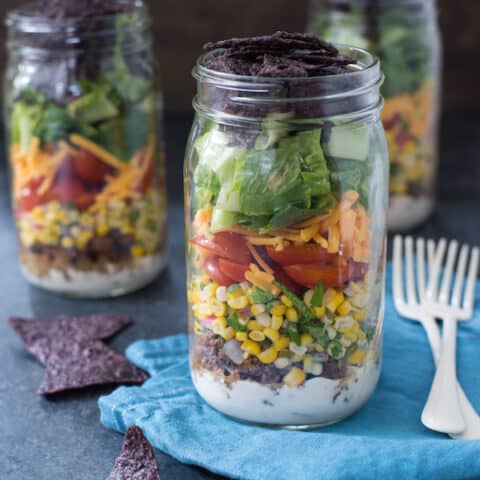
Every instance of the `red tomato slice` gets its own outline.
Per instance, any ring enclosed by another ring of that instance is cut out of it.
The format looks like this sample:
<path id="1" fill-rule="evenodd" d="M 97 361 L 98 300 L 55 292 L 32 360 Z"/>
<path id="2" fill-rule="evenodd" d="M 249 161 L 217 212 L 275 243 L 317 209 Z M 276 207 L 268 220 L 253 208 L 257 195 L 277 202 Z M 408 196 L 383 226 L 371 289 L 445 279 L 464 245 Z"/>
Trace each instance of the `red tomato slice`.
<path id="1" fill-rule="evenodd" d="M 328 265 L 290 265 L 283 268 L 288 275 L 288 276 L 301 285 L 308 288 L 313 288 L 320 282 L 324 283 L 325 288 L 335 287 L 339 287 L 344 285 L 348 278 L 348 268 Z"/>
<path id="2" fill-rule="evenodd" d="M 213 280 L 219 284 L 223 286 L 228 286 L 235 282 L 229 277 L 222 272 L 219 266 L 219 261 L 218 257 L 212 256 L 207 258 L 204 265 L 205 273 Z"/>
<path id="3" fill-rule="evenodd" d="M 76 203 L 77 198 L 89 193 L 83 183 L 77 177 L 57 177 L 49 191 L 42 197 L 42 203 L 46 203 L 54 201 L 57 201 L 61 203 Z"/>
<path id="4" fill-rule="evenodd" d="M 86 192 L 75 198 L 74 202 L 77 208 L 82 211 L 88 209 L 95 201 L 96 193 Z"/>
<path id="5" fill-rule="evenodd" d="M 289 245 L 280 251 L 276 251 L 273 247 L 268 246 L 266 250 L 271 259 L 283 266 L 306 264 L 323 264 L 331 262 L 335 259 L 335 255 L 328 253 L 327 249 L 322 248 L 320 245 L 312 244 L 307 244 L 305 245 Z"/>
<path id="6" fill-rule="evenodd" d="M 143 176 L 139 181 L 135 188 L 139 193 L 144 193 L 152 187 L 154 181 L 155 173 L 155 167 L 153 159 L 149 159 L 149 164 L 146 169 Z"/>
<path id="7" fill-rule="evenodd" d="M 295 293 L 295 294 L 300 295 L 301 293 L 302 287 L 288 276 L 284 271 L 277 267 L 277 268 L 274 269 L 274 278 L 279 282 Z"/>
<path id="8" fill-rule="evenodd" d="M 31 211 L 37 206 L 41 204 L 41 199 L 37 193 L 37 190 L 43 181 L 43 177 L 31 180 L 28 184 L 21 189 L 19 196 L 19 202 L 20 206 L 19 211 Z"/>
<path id="9" fill-rule="evenodd" d="M 204 236 L 199 236 L 191 240 L 191 243 L 207 250 L 214 255 L 225 258 L 244 265 L 248 265 L 251 260 L 251 256 L 246 244 L 245 240 L 242 235 L 226 232 L 223 232 L 214 234 L 212 238 Z"/>
<path id="10" fill-rule="evenodd" d="M 218 261 L 219 267 L 222 273 L 231 278 L 237 282 L 241 282 L 245 281 L 245 274 L 249 269 L 249 265 L 243 265 L 236 263 L 230 261 L 219 257 Z"/>
<path id="11" fill-rule="evenodd" d="M 325 288 L 335 287 L 343 287 L 347 281 L 357 281 L 362 280 L 368 268 L 368 264 L 350 264 L 345 266 L 323 265 L 292 265 L 283 267 L 288 276 L 301 285 L 308 288 L 314 288 L 320 282 L 324 283 Z"/>
<path id="12" fill-rule="evenodd" d="M 91 153 L 81 149 L 73 158 L 73 168 L 77 175 L 84 181 L 94 186 L 98 186 L 103 183 L 107 174 L 111 173 L 112 169 L 107 165 Z"/>

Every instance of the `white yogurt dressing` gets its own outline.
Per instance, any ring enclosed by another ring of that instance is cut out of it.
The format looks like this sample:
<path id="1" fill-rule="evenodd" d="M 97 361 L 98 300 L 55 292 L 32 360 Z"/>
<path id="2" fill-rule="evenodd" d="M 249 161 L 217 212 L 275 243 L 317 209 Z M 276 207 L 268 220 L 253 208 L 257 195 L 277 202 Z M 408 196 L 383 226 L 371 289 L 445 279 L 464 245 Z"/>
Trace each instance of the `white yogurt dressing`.
<path id="1" fill-rule="evenodd" d="M 417 226 L 427 219 L 432 212 L 434 207 L 434 201 L 432 197 L 425 197 L 399 196 L 395 195 L 390 198 L 390 201 L 388 213 L 388 228 L 393 231 L 399 231 L 408 230 Z"/>
<path id="2" fill-rule="evenodd" d="M 22 265 L 22 272 L 26 279 L 34 285 L 54 292 L 79 297 L 100 298 L 120 295 L 134 291 L 148 284 L 158 275 L 165 265 L 165 258 L 164 254 L 159 254 L 142 258 L 136 261 L 135 267 L 118 269 L 112 263 L 107 266 L 107 272 L 91 272 L 78 270 L 71 268 L 67 270 L 67 276 L 60 270 L 52 269 L 47 276 L 39 277 L 32 274 L 26 267 Z"/>
<path id="3" fill-rule="evenodd" d="M 284 426 L 305 426 L 324 425 L 336 422 L 352 414 L 364 405 L 375 389 L 380 373 L 380 366 L 372 360 L 361 367 L 352 367 L 348 379 L 334 380 L 319 377 L 308 380 L 304 385 L 294 388 L 283 386 L 275 390 L 265 385 L 246 380 L 239 380 L 228 387 L 209 370 L 192 370 L 193 383 L 204 400 L 222 413 L 240 420 L 256 423 Z"/>

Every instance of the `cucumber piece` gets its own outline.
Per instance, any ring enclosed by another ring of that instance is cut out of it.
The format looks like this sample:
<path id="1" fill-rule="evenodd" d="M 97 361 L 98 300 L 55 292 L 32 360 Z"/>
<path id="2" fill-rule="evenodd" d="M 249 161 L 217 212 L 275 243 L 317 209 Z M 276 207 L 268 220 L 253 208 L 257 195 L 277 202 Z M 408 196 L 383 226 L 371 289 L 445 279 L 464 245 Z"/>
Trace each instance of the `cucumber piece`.
<path id="1" fill-rule="evenodd" d="M 365 125 L 358 126 L 344 125 L 332 127 L 329 140 L 324 147 L 324 151 L 331 157 L 364 161 L 367 159 L 369 151 L 369 127 Z"/>

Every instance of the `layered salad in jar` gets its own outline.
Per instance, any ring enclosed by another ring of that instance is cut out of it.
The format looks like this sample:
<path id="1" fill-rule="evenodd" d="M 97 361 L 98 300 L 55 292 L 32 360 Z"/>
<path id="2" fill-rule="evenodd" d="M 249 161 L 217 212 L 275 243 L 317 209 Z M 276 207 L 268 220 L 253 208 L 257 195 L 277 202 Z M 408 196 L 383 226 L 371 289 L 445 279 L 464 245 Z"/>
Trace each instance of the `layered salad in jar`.
<path id="1" fill-rule="evenodd" d="M 373 391 L 379 376 L 383 289 L 383 254 L 387 181 L 386 153 L 383 132 L 375 122 L 334 123 L 331 119 L 315 120 L 315 128 L 289 124 L 292 112 L 267 114 L 258 130 L 227 125 L 207 119 L 199 119 L 194 129 L 191 152 L 187 154 L 188 296 L 192 337 L 191 358 L 192 379 L 200 395 L 215 408 L 234 418 L 255 423 L 289 426 L 309 426 L 331 423 L 351 414 L 364 404 Z M 277 76 L 300 75 L 303 67 L 306 76 L 334 75 L 343 77 L 354 70 L 355 59 L 346 59 L 332 45 L 321 42 L 318 37 L 281 33 L 269 37 L 234 41 L 206 46 L 213 52 L 206 61 L 207 68 L 235 74 L 250 71 L 250 75 Z M 309 59 L 313 53 L 297 52 L 300 48 L 313 51 L 326 59 Z M 242 55 L 244 47 L 256 52 L 254 61 L 251 54 Z"/>
<path id="2" fill-rule="evenodd" d="M 380 58 L 386 78 L 382 90 L 385 101 L 382 117 L 388 143 L 391 168 L 389 226 L 394 230 L 403 230 L 416 226 L 428 217 L 434 206 L 435 182 L 438 159 L 439 90 L 440 86 L 440 45 L 435 4 L 434 0 L 391 0 L 316 0 L 309 29 L 320 33 L 331 41 L 359 46 L 372 52 Z"/>
<path id="3" fill-rule="evenodd" d="M 20 245 L 20 256 L 23 273 L 34 284 L 53 291 L 80 296 L 104 296 L 120 294 L 141 287 L 153 279 L 162 268 L 165 243 L 166 200 L 163 149 L 160 127 L 159 98 L 147 58 L 142 58 L 143 66 L 131 60 L 136 41 L 131 38 L 138 21 L 133 3 L 123 2 L 114 7 L 111 1 L 87 10 L 85 2 L 64 4 L 66 19 L 58 17 L 58 2 L 46 1 L 9 16 L 11 35 L 27 43 L 32 39 L 18 31 L 29 17 L 47 23 L 57 33 L 39 40 L 39 55 L 33 59 L 20 46 L 16 53 L 11 51 L 9 74 L 12 89 L 8 114 L 13 204 Z M 86 30 L 76 33 L 84 40 L 79 46 L 67 47 L 62 24 L 68 20 L 78 26 L 107 14 L 113 29 L 109 33 Z M 55 88 L 47 88 L 45 76 L 56 74 L 68 65 L 71 71 Z M 52 49 L 64 41 L 65 52 Z"/>

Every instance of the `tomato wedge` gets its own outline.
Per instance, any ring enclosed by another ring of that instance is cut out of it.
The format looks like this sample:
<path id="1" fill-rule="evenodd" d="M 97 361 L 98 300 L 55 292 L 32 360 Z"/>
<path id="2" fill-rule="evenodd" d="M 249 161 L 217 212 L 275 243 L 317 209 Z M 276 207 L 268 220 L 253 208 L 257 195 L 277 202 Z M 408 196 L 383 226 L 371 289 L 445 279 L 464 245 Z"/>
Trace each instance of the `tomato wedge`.
<path id="1" fill-rule="evenodd" d="M 290 290 L 296 294 L 300 296 L 302 287 L 291 278 L 281 269 L 277 267 L 278 268 L 274 268 L 274 277 L 277 281 L 285 286 Z"/>
<path id="2" fill-rule="evenodd" d="M 283 266 L 310 264 L 323 264 L 333 262 L 335 255 L 328 253 L 327 249 L 323 248 L 319 245 L 313 244 L 308 244 L 304 245 L 292 245 L 286 246 L 282 251 L 276 251 L 273 247 L 269 246 L 266 249 L 269 257 L 277 263 Z"/>
<path id="3" fill-rule="evenodd" d="M 341 287 L 349 280 L 354 278 L 354 270 L 356 269 L 348 265 L 344 266 L 324 265 L 291 265 L 284 267 L 284 269 L 288 276 L 296 282 L 305 287 L 310 288 L 314 288 L 319 282 L 323 282 L 325 288 L 336 287 Z"/>
<path id="4" fill-rule="evenodd" d="M 221 272 L 227 276 L 231 278 L 237 282 L 241 282 L 245 281 L 245 274 L 249 269 L 249 265 L 243 265 L 236 263 L 230 261 L 222 258 L 218 258 L 218 264 Z"/>
<path id="5" fill-rule="evenodd" d="M 42 203 L 46 203 L 54 201 L 57 201 L 61 203 L 75 203 L 77 198 L 81 197 L 88 192 L 85 186 L 81 180 L 75 177 L 62 177 L 58 176 L 55 180 L 52 186 L 42 198 Z"/>
<path id="6" fill-rule="evenodd" d="M 204 264 L 205 272 L 210 278 L 219 284 L 223 286 L 228 286 L 235 282 L 234 280 L 222 272 L 219 266 L 219 261 L 218 257 L 212 256 L 208 257 Z"/>
<path id="7" fill-rule="evenodd" d="M 246 244 L 244 237 L 238 234 L 226 232 L 221 232 L 213 235 L 211 238 L 204 236 L 199 236 L 191 240 L 191 243 L 207 250 L 212 254 L 232 261 L 244 265 L 248 265 L 251 260 L 251 256 Z"/>
<path id="8" fill-rule="evenodd" d="M 84 181 L 94 186 L 98 186 L 103 183 L 107 174 L 113 170 L 101 160 L 89 152 L 80 149 L 75 155 L 73 159 L 73 167 L 77 175 Z"/>
<path id="9" fill-rule="evenodd" d="M 43 181 L 44 176 L 38 179 L 33 179 L 29 181 L 27 185 L 26 185 L 20 190 L 19 197 L 20 212 L 26 211 L 28 212 L 32 210 L 37 206 L 41 204 L 41 199 L 37 193 L 37 190 Z"/>

